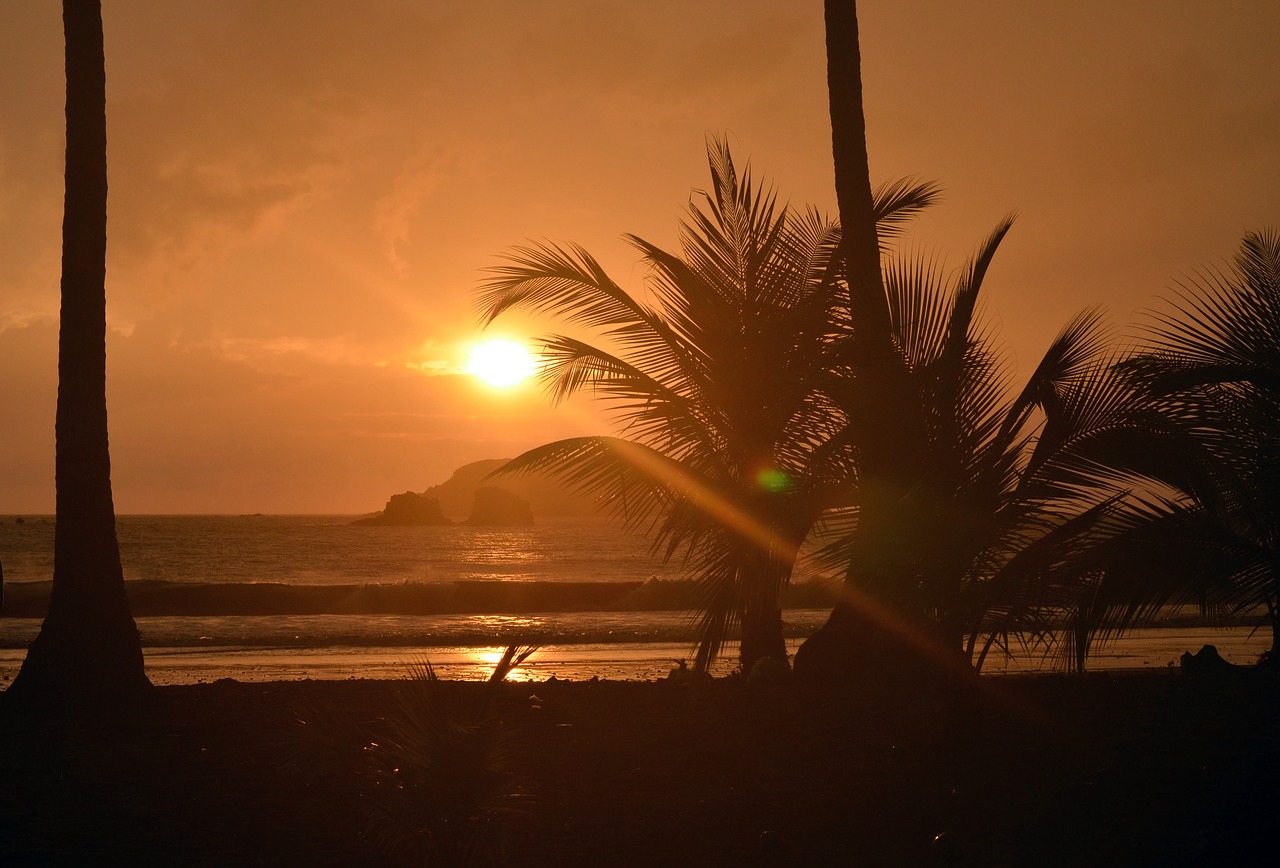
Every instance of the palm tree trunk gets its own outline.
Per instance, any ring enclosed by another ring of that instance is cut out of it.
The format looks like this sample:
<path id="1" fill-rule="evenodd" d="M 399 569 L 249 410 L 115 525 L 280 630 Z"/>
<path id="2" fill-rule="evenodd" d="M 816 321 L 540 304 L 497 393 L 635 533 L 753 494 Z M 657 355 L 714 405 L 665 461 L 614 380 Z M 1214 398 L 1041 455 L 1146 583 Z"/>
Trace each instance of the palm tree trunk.
<path id="1" fill-rule="evenodd" d="M 776 658 L 785 662 L 787 655 L 779 603 L 781 590 L 791 573 L 791 563 L 780 563 L 776 552 L 762 553 L 757 564 L 751 568 L 752 574 L 743 578 L 755 584 L 755 589 L 748 593 L 742 616 L 739 662 L 744 675 L 749 675 L 756 662 L 763 658 Z"/>
<path id="2" fill-rule="evenodd" d="M 138 693 L 150 686 L 144 672 L 140 639 L 125 592 L 117 540 L 110 477 L 105 386 L 105 269 L 107 182 L 106 161 L 105 70 L 100 0 L 63 0 L 63 17 L 66 42 L 67 132 L 59 352 L 59 381 L 56 416 L 56 515 L 53 584 L 48 615 L 9 692 L 62 704 Z"/>
<path id="3" fill-rule="evenodd" d="M 879 339 L 888 335 L 888 311 L 880 268 L 879 245 L 874 215 L 863 105 L 858 24 L 855 0 L 825 0 L 825 11 L 828 81 L 836 193 L 841 226 L 841 247 L 854 310 L 860 324 L 865 321 L 868 327 L 865 331 Z"/>
<path id="4" fill-rule="evenodd" d="M 850 391 L 850 405 L 858 410 L 849 423 L 858 455 L 859 497 L 858 545 L 861 563 L 852 563 L 845 581 L 846 589 L 827 624 L 801 647 L 796 656 L 797 673 L 808 680 L 823 681 L 848 674 L 858 658 L 879 657 L 880 637 L 888 636 L 876 626 L 880 619 L 856 608 L 855 600 L 874 600 L 872 610 L 910 607 L 912 601 L 896 599 L 910 590 L 898 580 L 896 565 L 884 553 L 892 551 L 903 494 L 914 484 L 911 438 L 903 436 L 906 414 L 898 409 L 908 392 L 894 347 L 887 299 L 882 276 L 867 153 L 856 4 L 853 0 L 825 0 L 829 92 L 836 188 L 841 222 L 841 252 L 849 289 L 850 316 L 855 325 L 851 358 L 857 369 Z"/>
<path id="5" fill-rule="evenodd" d="M 743 673 L 747 675 L 761 658 L 774 658 L 785 661 L 787 656 L 785 642 L 782 632 L 781 610 L 777 606 L 757 605 L 750 605 L 744 614 L 739 659 Z"/>

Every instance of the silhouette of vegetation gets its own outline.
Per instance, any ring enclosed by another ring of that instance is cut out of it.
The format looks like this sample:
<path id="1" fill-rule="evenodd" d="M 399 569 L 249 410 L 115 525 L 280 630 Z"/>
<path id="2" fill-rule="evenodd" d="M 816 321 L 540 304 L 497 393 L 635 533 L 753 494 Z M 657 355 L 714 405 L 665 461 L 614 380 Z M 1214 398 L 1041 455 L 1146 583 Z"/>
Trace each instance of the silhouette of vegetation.
<path id="1" fill-rule="evenodd" d="M 105 269 L 107 196 L 104 53 L 100 4 L 95 0 L 63 0 L 63 16 L 66 45 L 66 172 L 56 424 L 56 519 L 53 585 L 48 615 L 8 693 L 58 703 L 72 703 L 97 698 L 121 699 L 150 687 L 144 672 L 140 638 L 126 598 L 120 561 L 111 488 L 105 389 Z"/>
<path id="2" fill-rule="evenodd" d="M 517 809 L 529 796 L 509 781 L 514 732 L 500 717 L 498 685 L 537 650 L 536 646 L 509 646 L 490 675 L 484 692 L 465 701 L 438 679 L 429 662 L 412 667 L 406 689 L 397 695 L 398 707 L 387 719 L 391 731 L 385 740 L 365 747 L 370 840 L 379 848 L 414 865 L 462 866 L 499 863 L 500 836 L 497 824 L 502 814 Z"/>
<path id="3" fill-rule="evenodd" d="M 1203 487 L 1187 457 L 1188 439 L 1138 400 L 1130 381 L 1113 367 L 1106 334 L 1095 311 L 1083 313 L 1062 330 L 1021 390 L 1013 389 L 997 340 L 976 314 L 983 277 L 1009 224 L 1006 220 L 950 284 L 938 263 L 922 259 L 885 258 L 884 279 L 897 386 L 892 392 L 856 388 L 865 370 L 853 349 L 860 324 L 849 322 L 847 362 L 839 371 L 848 388 L 832 390 L 849 423 L 848 438 L 854 449 L 851 501 L 829 524 L 840 538 L 827 553 L 847 565 L 846 589 L 818 646 L 843 632 L 842 669 L 858 658 L 877 668 L 889 665 L 886 655 L 914 654 L 960 666 L 981 665 L 988 652 L 1009 642 L 1040 643 L 1071 659 L 1096 631 L 1130 623 L 1142 611 L 1098 605 L 1101 577 L 1132 551 L 1150 552 L 1152 523 L 1185 516 L 1181 492 Z M 898 438 L 894 452 L 858 449 L 864 433 L 858 421 L 874 414 L 893 420 Z M 1076 626 L 1060 631 L 1064 618 Z"/>
<path id="4" fill-rule="evenodd" d="M 1166 310 L 1153 312 L 1145 348 L 1122 364 L 1144 396 L 1168 423 L 1197 445 L 1201 483 L 1188 492 L 1194 506 L 1169 517 L 1150 532 L 1151 548 L 1165 552 L 1156 565 L 1162 572 L 1165 591 L 1140 575 L 1125 575 L 1124 592 L 1131 598 L 1159 599 L 1172 586 L 1184 597 L 1196 597 L 1207 607 L 1245 614 L 1263 609 L 1273 637 L 1269 662 L 1274 666 L 1280 635 L 1280 325 L 1280 237 L 1275 230 L 1246 233 L 1229 269 L 1204 270 L 1183 285 Z"/>
<path id="5" fill-rule="evenodd" d="M 1151 491 L 1169 480 L 1187 481 L 1176 468 L 1186 442 L 1141 408 L 1128 381 L 1111 369 L 1097 313 L 1085 313 L 1065 327 L 1020 392 L 1014 393 L 997 343 L 978 315 L 982 283 L 1012 219 L 1001 222 L 953 282 L 934 261 L 883 256 L 870 208 L 855 3 L 826 3 L 828 69 L 837 191 L 844 233 L 838 257 L 848 289 L 841 327 L 828 358 L 835 381 L 826 389 L 846 424 L 835 440 L 847 450 L 851 498 L 834 525 L 842 537 L 829 551 L 846 565 L 846 584 L 829 622 L 797 653 L 797 668 L 822 681 L 865 674 L 864 683 L 899 680 L 885 673 L 905 668 L 922 677 L 941 671 L 962 672 L 1008 641 L 1052 643 L 1064 618 L 1072 622 L 1058 651 L 1079 661 L 1093 634 L 1112 623 L 1101 615 L 1135 614 L 1133 607 L 1098 606 L 1104 554 L 1120 553 L 1124 539 L 1135 543 L 1155 519 L 1182 514 L 1176 492 Z"/>
<path id="6" fill-rule="evenodd" d="M 837 226 L 815 212 L 796 213 L 752 181 L 749 168 L 740 178 L 727 145 L 716 140 L 707 144 L 712 185 L 681 226 L 681 253 L 674 255 L 632 235 L 627 237 L 649 267 L 650 304 L 619 288 L 585 249 L 550 245 L 517 249 L 482 289 L 479 302 L 485 324 L 513 308 L 549 314 L 595 335 L 596 343 L 560 334 L 547 338 L 541 378 L 557 402 L 586 389 L 611 409 L 622 436 L 573 438 L 544 445 L 515 458 L 502 472 L 544 472 L 595 495 L 627 524 L 647 529 L 667 557 L 682 556 L 699 583 L 699 645 L 695 666 L 704 670 L 736 628 L 741 633 L 739 658 L 746 672 L 759 658 L 786 658 L 778 596 L 792 574 L 798 547 L 845 480 L 840 455 L 824 449 L 840 418 L 821 389 L 828 366 L 828 340 L 842 298 L 831 257 L 840 238 Z M 888 239 L 937 196 L 933 184 L 904 181 L 879 189 L 870 207 Z"/>
<path id="7" fill-rule="evenodd" d="M 856 7 L 852 0 L 827 0 L 825 7 L 834 164 L 843 238 L 836 259 L 848 286 L 843 335 L 831 347 L 832 370 L 840 380 L 828 393 L 848 425 L 838 436 L 849 453 L 852 502 L 842 511 L 843 537 L 830 551 L 847 562 L 846 585 L 828 624 L 799 649 L 797 669 L 828 680 L 861 668 L 872 681 L 904 681 L 885 674 L 896 668 L 962 671 L 1008 641 L 1042 642 L 1080 670 L 1093 641 L 1115 635 L 1173 603 L 1237 610 L 1263 606 L 1280 638 L 1275 551 L 1275 433 L 1280 417 L 1274 391 L 1277 253 L 1275 235 L 1247 237 L 1233 274 L 1187 295 L 1177 313 L 1160 321 L 1151 352 L 1117 369 L 1111 365 L 1095 313 L 1082 315 L 1064 330 L 1019 394 L 1010 398 L 998 348 L 976 315 L 983 277 L 1010 222 L 1000 224 L 950 288 L 934 263 L 883 257 L 871 208 Z"/>
<path id="8" fill-rule="evenodd" d="M 877 681 L 889 670 L 968 672 L 1011 642 L 1037 646 L 1082 670 L 1090 648 L 1173 604 L 1267 609 L 1280 636 L 1276 578 L 1248 560 L 1274 551 L 1247 534 L 1264 527 L 1275 506 L 1256 499 L 1275 488 L 1261 457 L 1274 453 L 1275 400 L 1241 396 L 1243 371 L 1264 370 L 1257 357 L 1224 374 L 1220 361 L 1228 351 L 1200 333 L 1248 334 L 1222 317 L 1254 315 L 1259 303 L 1195 304 L 1165 323 L 1156 352 L 1117 368 L 1097 312 L 1084 312 L 1065 327 L 1021 389 L 1014 388 L 1000 345 L 979 314 L 982 284 L 1013 219 L 1002 220 L 957 276 L 932 259 L 897 255 L 885 243 L 938 194 L 934 186 L 906 182 L 872 191 L 867 164 L 855 3 L 826 3 L 829 82 L 840 228 L 810 213 L 800 217 L 737 177 L 727 146 L 709 146 L 713 186 L 683 228 L 679 257 L 631 237 L 651 271 L 652 306 L 619 289 L 585 250 L 548 246 L 520 249 L 484 288 L 480 302 L 486 324 L 510 308 L 549 313 L 595 334 L 597 343 L 553 335 L 542 376 L 557 401 L 587 388 L 614 410 L 622 437 L 573 438 L 530 450 L 505 472 L 547 472 L 599 497 L 627 522 L 647 528 L 668 558 L 681 553 L 698 579 L 700 670 L 739 628 L 744 671 L 762 658 L 783 658 L 779 601 L 801 542 L 818 521 L 835 540 L 825 555 L 845 571 L 844 587 L 827 625 L 803 645 L 796 664 L 821 681 L 862 672 Z M 1252 239 L 1237 268 L 1254 296 L 1275 276 L 1274 240 Z M 1220 380 L 1188 384 L 1188 353 Z"/>

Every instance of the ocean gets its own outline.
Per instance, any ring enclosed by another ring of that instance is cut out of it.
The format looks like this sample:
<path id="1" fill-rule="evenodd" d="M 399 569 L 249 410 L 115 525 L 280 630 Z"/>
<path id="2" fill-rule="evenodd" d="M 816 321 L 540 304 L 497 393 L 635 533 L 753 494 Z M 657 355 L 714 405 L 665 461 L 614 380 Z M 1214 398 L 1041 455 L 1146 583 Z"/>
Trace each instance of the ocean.
<path id="1" fill-rule="evenodd" d="M 691 654 L 696 626 L 688 611 L 693 592 L 678 563 L 664 563 L 641 534 L 625 532 L 604 518 L 546 519 L 524 528 L 352 526 L 353 516 L 123 516 L 116 519 L 122 562 L 152 679 L 158 683 L 181 683 L 227 677 L 389 677 L 425 658 L 446 673 L 463 676 L 484 670 L 495 650 L 515 641 L 542 645 L 527 673 L 561 659 L 560 677 L 657 677 Z M 0 516 L 0 560 L 4 567 L 6 601 L 0 623 L 0 685 L 12 679 L 39 627 L 40 605 L 52 572 L 54 523 L 50 516 Z M 822 607 L 789 608 L 787 632 L 793 646 L 819 627 L 827 615 Z M 799 571 L 809 582 L 821 577 L 808 563 Z"/>
<path id="2" fill-rule="evenodd" d="M 352 516 L 125 516 L 117 518 L 122 562 L 152 681 L 161 684 L 237 679 L 395 677 L 424 659 L 450 677 L 481 677 L 507 643 L 533 643 L 541 647 L 517 678 L 657 678 L 691 655 L 697 625 L 689 612 L 698 598 L 677 563 L 664 563 L 641 534 L 625 532 L 603 518 L 547 519 L 525 528 L 351 526 Z M 5 599 L 0 625 L 0 687 L 12 680 L 38 627 L 52 569 L 53 519 L 39 516 L 0 516 L 0 562 L 4 567 Z M 1207 632 L 1147 631 L 1114 644 L 1098 657 L 1098 666 L 1163 665 L 1209 637 L 1229 659 L 1245 662 L 1264 649 L 1263 638 L 1235 628 Z M 833 578 L 803 555 L 783 614 L 791 650 L 826 621 Z M 991 671 L 1029 671 L 1049 665 L 1033 652 L 987 664 Z M 726 673 L 734 667 L 731 650 L 716 671 Z"/>
<path id="3" fill-rule="evenodd" d="M 350 525 L 356 515 L 261 516 L 171 516 L 123 515 L 116 520 L 125 579 L 211 584 L 278 582 L 283 584 L 432 583 L 484 580 L 538 582 L 627 581 L 678 577 L 679 569 L 652 555 L 644 536 L 623 531 L 604 518 L 545 519 L 533 526 L 520 528 L 444 527 L 362 527 Z M 8 583 L 49 579 L 52 571 L 53 517 L 0 517 L 0 556 Z"/>

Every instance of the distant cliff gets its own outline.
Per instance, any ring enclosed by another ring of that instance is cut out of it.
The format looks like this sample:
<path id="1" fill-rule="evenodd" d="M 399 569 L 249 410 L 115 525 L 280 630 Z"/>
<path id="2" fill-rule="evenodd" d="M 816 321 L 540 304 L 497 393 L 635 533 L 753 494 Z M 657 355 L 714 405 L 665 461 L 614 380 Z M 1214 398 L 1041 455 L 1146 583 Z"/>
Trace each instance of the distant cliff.
<path id="1" fill-rule="evenodd" d="M 469 516 L 475 503 L 477 490 L 486 487 L 499 487 L 527 501 L 534 517 L 561 516 L 589 516 L 598 514 L 592 499 L 577 494 L 558 483 L 539 476 L 521 475 L 509 475 L 486 478 L 494 471 L 507 464 L 510 459 L 489 459 L 470 463 L 458 468 L 448 480 L 423 491 L 422 496 L 438 500 L 443 515 L 458 520 L 464 520 Z"/>
<path id="2" fill-rule="evenodd" d="M 471 512 L 465 523 L 474 526 L 528 526 L 534 524 L 534 516 L 529 502 L 504 488 L 485 486 L 476 490 Z"/>
<path id="3" fill-rule="evenodd" d="M 430 526 L 449 525 L 453 523 L 441 513 L 439 502 L 435 499 L 411 492 L 406 492 L 402 494 L 392 495 L 381 513 L 353 521 L 352 525 L 369 526 Z"/>

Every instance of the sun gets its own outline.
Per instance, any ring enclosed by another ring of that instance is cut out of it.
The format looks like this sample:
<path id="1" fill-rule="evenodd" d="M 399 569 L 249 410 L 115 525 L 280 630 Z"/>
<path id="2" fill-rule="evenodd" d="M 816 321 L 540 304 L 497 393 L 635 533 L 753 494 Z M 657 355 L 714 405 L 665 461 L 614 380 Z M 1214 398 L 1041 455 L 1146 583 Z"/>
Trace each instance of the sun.
<path id="1" fill-rule="evenodd" d="M 465 370 L 491 386 L 502 387 L 515 385 L 532 375 L 536 369 L 533 356 L 524 344 L 514 341 L 502 339 L 493 339 L 478 345 L 472 350 Z"/>

